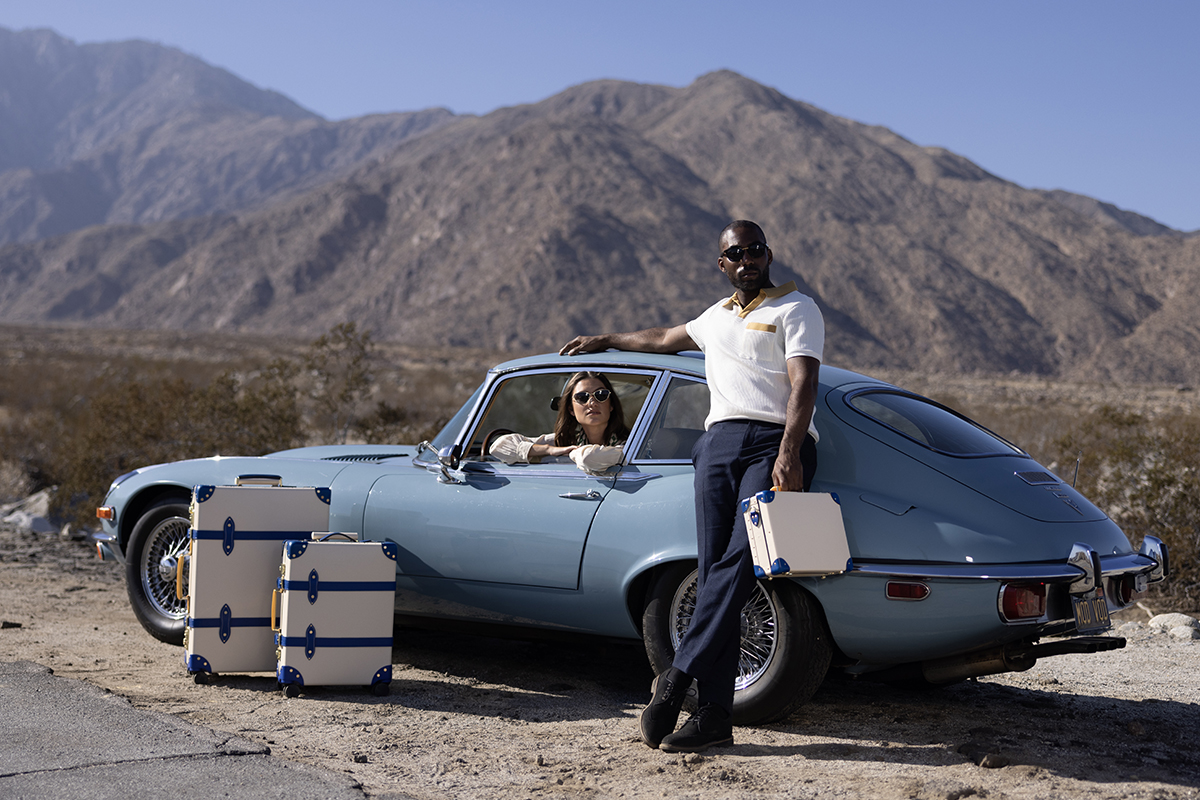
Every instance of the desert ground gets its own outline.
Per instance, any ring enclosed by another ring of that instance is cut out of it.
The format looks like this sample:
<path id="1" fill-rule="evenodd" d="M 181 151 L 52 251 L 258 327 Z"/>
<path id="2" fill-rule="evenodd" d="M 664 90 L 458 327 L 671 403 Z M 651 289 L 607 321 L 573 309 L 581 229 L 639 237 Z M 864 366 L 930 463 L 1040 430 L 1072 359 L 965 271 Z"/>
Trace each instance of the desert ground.
<path id="1" fill-rule="evenodd" d="M 0 659 L 34 661 L 127 698 L 136 707 L 171 713 L 196 724 L 260 741 L 282 758 L 349 774 L 370 797 L 445 798 L 772 798 L 839 797 L 940 800 L 967 798 L 1200 798 L 1200 643 L 1194 627 L 1159 629 L 1141 609 L 1123 613 L 1115 633 L 1128 639 L 1128 647 L 1108 654 L 1046 658 L 1027 672 L 982 678 L 935 690 L 905 690 L 867 683 L 828 680 L 812 701 L 784 723 L 735 730 L 735 746 L 683 756 L 651 750 L 638 740 L 636 715 L 648 697 L 651 672 L 639 643 L 527 641 L 397 629 L 393 653 L 394 679 L 390 695 L 378 698 L 358 689 L 316 688 L 286 699 L 270 674 L 220 677 L 209 685 L 196 685 L 184 671 L 181 649 L 151 639 L 139 626 L 129 608 L 120 566 L 98 560 L 80 535 L 27 532 L 5 524 L 0 529 Z"/>

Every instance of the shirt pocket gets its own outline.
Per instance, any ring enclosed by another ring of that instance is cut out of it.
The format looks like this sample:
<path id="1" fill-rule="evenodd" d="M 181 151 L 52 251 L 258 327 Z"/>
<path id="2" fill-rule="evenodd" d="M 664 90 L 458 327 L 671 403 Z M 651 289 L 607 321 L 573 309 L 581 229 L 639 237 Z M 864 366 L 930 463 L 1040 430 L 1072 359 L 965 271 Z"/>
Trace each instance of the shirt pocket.
<path id="1" fill-rule="evenodd" d="M 743 332 L 741 353 L 742 357 L 754 361 L 771 361 L 777 358 L 782 352 L 780 334 L 775 323 L 748 322 Z"/>

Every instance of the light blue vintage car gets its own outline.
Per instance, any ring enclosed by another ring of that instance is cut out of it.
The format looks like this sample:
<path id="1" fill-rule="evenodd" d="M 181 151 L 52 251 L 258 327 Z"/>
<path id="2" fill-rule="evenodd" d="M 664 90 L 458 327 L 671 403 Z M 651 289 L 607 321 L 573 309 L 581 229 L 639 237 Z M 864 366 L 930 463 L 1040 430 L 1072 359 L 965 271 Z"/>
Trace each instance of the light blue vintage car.
<path id="1" fill-rule="evenodd" d="M 241 475 L 278 475 L 285 485 L 331 488 L 331 529 L 398 544 L 396 610 L 399 620 L 436 626 L 463 621 L 529 629 L 643 639 L 654 670 L 666 669 L 693 608 L 696 567 L 691 448 L 702 432 L 709 399 L 701 354 L 659 355 L 612 351 L 568 358 L 550 354 L 498 364 L 433 442 L 415 445 L 310 447 L 251 458 L 217 457 L 146 467 L 114 480 L 102 509 L 101 553 L 125 561 L 132 608 L 149 633 L 167 642 L 181 642 L 186 608 L 175 594 L 176 567 L 189 542 L 188 503 L 193 485 L 231 485 Z M 824 366 L 817 405 L 819 466 L 812 489 L 839 498 L 853 569 L 839 575 L 762 580 L 745 610 L 735 719 L 740 725 L 782 719 L 807 700 L 832 668 L 850 676 L 932 684 L 1027 668 L 1044 656 L 1120 648 L 1125 640 L 1105 635 L 1109 615 L 1167 573 L 1167 550 L 1148 536 L 1138 552 L 1104 513 L 1017 447 L 936 402 L 853 372 Z M 631 429 L 623 464 L 606 475 L 589 475 L 569 463 L 506 465 L 482 454 L 487 436 L 500 429 L 535 435 L 554 430 L 551 403 L 571 374 L 582 369 L 602 370 L 615 385 Z"/>

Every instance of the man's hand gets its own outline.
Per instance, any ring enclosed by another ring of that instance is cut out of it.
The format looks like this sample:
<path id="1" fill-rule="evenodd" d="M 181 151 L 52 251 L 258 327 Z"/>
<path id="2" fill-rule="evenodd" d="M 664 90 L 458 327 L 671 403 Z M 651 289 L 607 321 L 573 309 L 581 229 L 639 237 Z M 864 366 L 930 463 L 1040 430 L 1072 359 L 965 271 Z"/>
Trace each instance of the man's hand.
<path id="1" fill-rule="evenodd" d="M 608 335 L 601 335 L 597 336 L 577 336 L 561 348 L 559 355 L 576 355 L 581 353 L 594 352 L 599 352 L 609 348 L 608 339 Z"/>
<path id="2" fill-rule="evenodd" d="M 798 451 L 790 448 L 785 452 L 781 452 L 777 458 L 773 467 L 772 474 L 773 487 L 783 491 L 789 491 L 796 492 L 803 491 L 804 483 L 804 474 L 802 465 L 800 461 Z"/>

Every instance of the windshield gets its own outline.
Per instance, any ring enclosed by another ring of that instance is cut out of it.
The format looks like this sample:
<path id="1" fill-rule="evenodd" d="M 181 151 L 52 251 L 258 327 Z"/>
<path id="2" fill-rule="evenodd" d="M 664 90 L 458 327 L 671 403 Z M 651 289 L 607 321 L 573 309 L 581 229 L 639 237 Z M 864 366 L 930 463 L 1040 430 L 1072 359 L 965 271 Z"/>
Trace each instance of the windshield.
<path id="1" fill-rule="evenodd" d="M 430 444 L 434 455 L 443 447 L 453 444 L 458 433 L 465 422 L 470 410 L 475 406 L 483 386 L 479 386 L 475 391 L 442 429 L 434 438 Z"/>
<path id="2" fill-rule="evenodd" d="M 913 395 L 890 391 L 864 391 L 847 398 L 847 403 L 854 409 L 929 449 L 956 456 L 1025 455 L 1023 451 L 974 422 L 928 399 Z"/>

